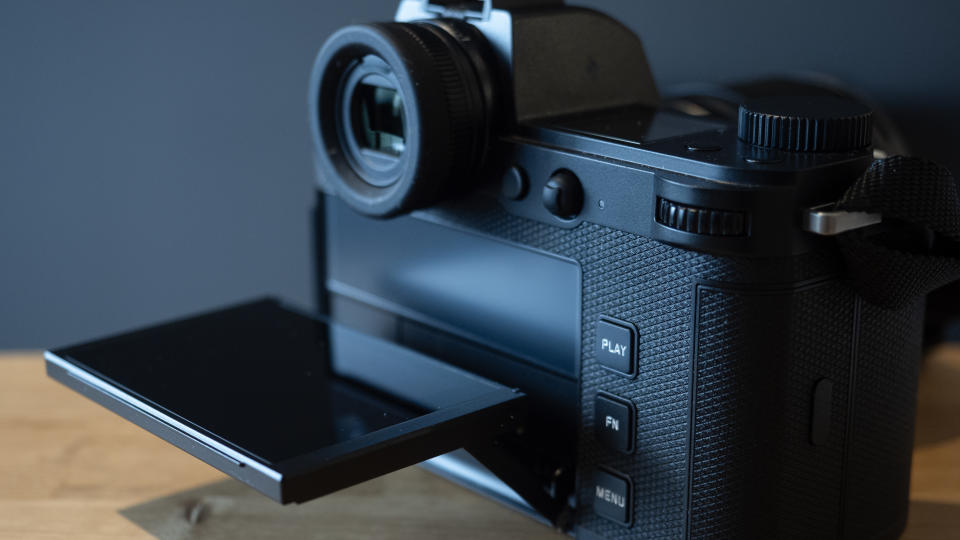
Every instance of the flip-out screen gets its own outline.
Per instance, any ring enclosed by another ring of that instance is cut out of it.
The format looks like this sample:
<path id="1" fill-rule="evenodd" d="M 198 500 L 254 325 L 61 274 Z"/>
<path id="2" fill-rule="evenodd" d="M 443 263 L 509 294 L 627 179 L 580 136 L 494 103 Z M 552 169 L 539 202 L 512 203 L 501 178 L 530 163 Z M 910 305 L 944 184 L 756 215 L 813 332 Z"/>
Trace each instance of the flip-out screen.
<path id="1" fill-rule="evenodd" d="M 340 326 L 328 324 L 292 311 L 273 301 L 260 301 L 114 337 L 46 353 L 49 372 L 53 377 L 160 436 L 282 502 L 305 500 L 466 445 L 478 435 L 492 437 L 498 424 L 518 403 L 523 395 L 404 348 Z"/>

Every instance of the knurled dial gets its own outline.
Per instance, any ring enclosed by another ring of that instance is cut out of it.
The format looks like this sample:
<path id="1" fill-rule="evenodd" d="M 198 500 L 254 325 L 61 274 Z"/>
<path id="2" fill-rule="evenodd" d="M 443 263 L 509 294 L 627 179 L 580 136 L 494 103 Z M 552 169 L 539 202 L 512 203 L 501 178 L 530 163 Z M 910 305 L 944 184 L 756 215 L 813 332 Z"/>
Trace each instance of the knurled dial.
<path id="1" fill-rule="evenodd" d="M 831 96 L 778 96 L 751 99 L 739 107 L 738 138 L 743 141 L 759 147 L 794 152 L 832 152 L 839 153 L 863 150 L 869 147 L 872 141 L 872 112 L 869 107 L 855 100 Z"/>

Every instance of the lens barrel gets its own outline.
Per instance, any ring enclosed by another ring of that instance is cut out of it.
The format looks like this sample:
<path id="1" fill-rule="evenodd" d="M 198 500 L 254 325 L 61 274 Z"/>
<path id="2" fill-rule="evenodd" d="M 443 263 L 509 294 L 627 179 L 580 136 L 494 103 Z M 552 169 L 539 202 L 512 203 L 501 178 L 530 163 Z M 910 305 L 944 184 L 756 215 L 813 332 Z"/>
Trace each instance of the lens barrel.
<path id="1" fill-rule="evenodd" d="M 310 103 L 318 171 L 322 183 L 353 208 L 366 215 L 385 218 L 426 207 L 465 187 L 476 175 L 488 143 L 493 103 L 493 86 L 486 63 L 485 39 L 474 27 L 461 21 L 441 20 L 433 22 L 365 24 L 347 27 L 333 34 L 318 53 L 311 78 Z"/>

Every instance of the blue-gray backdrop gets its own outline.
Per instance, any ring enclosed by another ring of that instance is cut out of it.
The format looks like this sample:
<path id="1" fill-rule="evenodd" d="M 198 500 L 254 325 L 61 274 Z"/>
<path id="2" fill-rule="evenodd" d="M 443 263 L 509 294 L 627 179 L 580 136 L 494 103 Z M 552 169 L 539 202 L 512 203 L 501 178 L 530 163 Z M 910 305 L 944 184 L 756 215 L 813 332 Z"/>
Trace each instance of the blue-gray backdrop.
<path id="1" fill-rule="evenodd" d="M 316 50 L 333 30 L 347 23 L 392 18 L 394 0 L 308 1 L 198 0 L 0 0 L 0 348 L 31 348 L 64 344 L 256 295 L 275 294 L 308 306 L 312 297 L 309 239 L 312 171 L 305 109 L 308 72 Z M 690 81 L 725 82 L 762 75 L 815 71 L 835 76 L 868 93 L 892 111 L 919 152 L 960 169 L 954 148 L 960 140 L 960 57 L 960 3 L 931 0 L 836 2 L 832 0 L 640 1 L 582 0 L 621 19 L 642 36 L 655 74 L 662 87 Z"/>

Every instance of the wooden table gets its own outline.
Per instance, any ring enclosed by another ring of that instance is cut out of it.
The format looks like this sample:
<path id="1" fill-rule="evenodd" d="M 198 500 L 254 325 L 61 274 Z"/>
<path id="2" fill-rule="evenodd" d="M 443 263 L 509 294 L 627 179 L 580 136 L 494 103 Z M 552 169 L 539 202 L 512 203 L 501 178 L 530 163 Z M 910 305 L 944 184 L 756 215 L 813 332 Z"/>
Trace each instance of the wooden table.
<path id="1" fill-rule="evenodd" d="M 39 353 L 0 354 L 0 538 L 86 539 L 146 537 L 179 538 L 411 538 L 487 538 L 501 540 L 519 538 L 560 538 L 564 537 L 515 512 L 414 467 L 408 468 L 300 506 L 280 506 L 161 440 L 46 378 Z M 941 347 L 930 354 L 922 375 L 909 523 L 904 539 L 960 539 L 960 348 Z"/>

